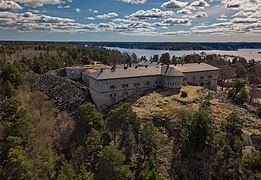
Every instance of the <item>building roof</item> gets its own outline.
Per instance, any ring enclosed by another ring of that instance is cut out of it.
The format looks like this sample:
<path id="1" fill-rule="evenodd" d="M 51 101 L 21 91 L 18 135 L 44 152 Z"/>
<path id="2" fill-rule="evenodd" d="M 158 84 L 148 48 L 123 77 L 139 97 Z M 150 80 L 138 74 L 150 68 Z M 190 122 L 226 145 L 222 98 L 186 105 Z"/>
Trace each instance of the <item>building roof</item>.
<path id="1" fill-rule="evenodd" d="M 149 60 L 143 60 L 139 62 L 138 65 L 143 66 L 147 66 L 145 65 L 149 66 L 153 66 L 162 64 L 163 63 L 156 62 Z"/>
<path id="2" fill-rule="evenodd" d="M 220 69 L 218 68 L 217 68 L 208 64 L 204 63 L 187 63 L 189 64 L 185 64 L 181 65 L 183 64 L 172 65 L 170 65 L 175 67 L 175 68 L 183 73 L 195 72 L 208 71 L 216 71 Z"/>
<path id="3" fill-rule="evenodd" d="M 129 78 L 139 77 L 148 76 L 158 75 L 173 76 L 184 76 L 181 72 L 177 71 L 174 67 L 169 67 L 167 71 L 166 70 L 166 66 L 162 65 L 163 66 L 157 66 L 139 67 L 135 68 L 133 67 L 125 69 L 120 67 L 115 69 L 115 71 L 113 71 L 110 69 L 104 69 L 94 72 L 87 75 L 98 80 L 110 79 Z"/>

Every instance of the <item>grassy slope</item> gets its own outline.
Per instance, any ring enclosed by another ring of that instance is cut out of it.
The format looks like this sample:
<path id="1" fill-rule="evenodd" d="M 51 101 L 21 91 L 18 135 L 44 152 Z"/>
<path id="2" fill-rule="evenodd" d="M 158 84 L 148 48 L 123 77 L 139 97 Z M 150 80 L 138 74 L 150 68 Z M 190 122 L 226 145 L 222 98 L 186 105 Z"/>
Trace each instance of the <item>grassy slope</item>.
<path id="1" fill-rule="evenodd" d="M 200 87 L 186 86 L 181 89 L 189 94 L 187 98 L 181 98 L 179 94 L 165 90 L 151 91 L 145 94 L 140 94 L 126 100 L 133 104 L 133 109 L 142 120 L 143 122 L 148 121 L 156 117 L 175 122 L 178 111 L 185 109 L 194 110 L 194 111 L 198 110 L 203 99 L 209 91 L 204 89 Z M 248 132 L 253 133 L 257 135 L 261 135 L 261 130 L 257 126 L 261 127 L 261 120 L 256 117 L 253 113 L 249 112 L 245 109 L 229 102 L 221 95 L 216 94 L 217 98 L 212 99 L 210 102 L 210 107 L 209 111 L 210 115 L 214 120 L 213 124 L 218 128 L 222 122 L 228 115 L 230 113 L 234 111 L 243 119 L 245 123 L 244 128 L 244 132 Z M 162 127 L 157 126 L 157 129 L 160 135 L 161 141 L 161 147 L 158 153 L 159 163 L 159 168 L 160 174 L 163 179 L 169 179 L 168 169 L 170 168 L 172 156 L 173 139 L 167 132 L 167 130 Z"/>

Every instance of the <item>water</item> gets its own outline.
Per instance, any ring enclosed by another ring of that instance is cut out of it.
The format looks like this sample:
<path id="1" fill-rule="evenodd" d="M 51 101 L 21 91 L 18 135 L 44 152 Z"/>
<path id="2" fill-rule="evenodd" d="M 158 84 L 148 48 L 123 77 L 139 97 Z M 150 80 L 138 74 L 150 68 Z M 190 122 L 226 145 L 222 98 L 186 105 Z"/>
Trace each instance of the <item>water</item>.
<path id="1" fill-rule="evenodd" d="M 258 53 L 261 52 L 261 49 L 239 49 L 238 51 L 234 51 L 214 50 L 186 50 L 182 51 L 166 50 L 157 50 L 137 49 L 128 49 L 116 47 L 104 47 L 108 49 L 113 49 L 118 50 L 121 52 L 126 52 L 131 54 L 134 53 L 139 57 L 144 56 L 148 59 L 152 56 L 156 54 L 160 55 L 167 52 L 172 56 L 174 55 L 178 57 L 186 55 L 195 54 L 199 54 L 202 52 L 204 52 L 209 55 L 210 54 L 218 54 L 223 55 L 238 56 L 243 57 L 247 60 L 249 60 L 253 59 L 257 61 L 261 61 L 261 54 Z"/>

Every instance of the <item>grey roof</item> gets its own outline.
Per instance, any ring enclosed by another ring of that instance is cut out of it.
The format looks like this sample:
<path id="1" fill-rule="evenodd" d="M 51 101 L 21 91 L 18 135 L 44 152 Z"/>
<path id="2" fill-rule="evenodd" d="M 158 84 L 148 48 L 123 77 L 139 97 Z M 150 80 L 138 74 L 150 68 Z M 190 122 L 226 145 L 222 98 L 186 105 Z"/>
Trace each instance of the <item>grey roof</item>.
<path id="1" fill-rule="evenodd" d="M 156 62 L 149 60 L 143 60 L 139 62 L 138 65 L 143 66 L 147 66 L 145 65 L 150 66 L 160 65 L 161 63 Z"/>
<path id="2" fill-rule="evenodd" d="M 195 63 L 190 63 L 186 64 L 177 64 L 176 66 L 174 65 L 170 65 L 176 68 L 178 70 L 183 73 L 195 72 L 208 71 L 216 71 L 220 69 L 218 68 L 217 68 L 208 64 L 204 63 L 199 63 L 201 64 Z"/>
<path id="3" fill-rule="evenodd" d="M 133 67 L 125 69 L 121 67 L 116 68 L 116 70 L 115 71 L 111 71 L 111 69 L 107 69 L 99 70 L 95 72 L 89 74 L 87 75 L 97 80 L 110 79 L 129 78 L 139 77 L 148 76 L 160 75 L 171 76 L 184 76 L 181 72 L 177 71 L 174 67 L 169 67 L 168 71 L 166 73 L 166 66 L 162 65 L 163 66 L 155 66 L 141 67 L 135 68 Z"/>

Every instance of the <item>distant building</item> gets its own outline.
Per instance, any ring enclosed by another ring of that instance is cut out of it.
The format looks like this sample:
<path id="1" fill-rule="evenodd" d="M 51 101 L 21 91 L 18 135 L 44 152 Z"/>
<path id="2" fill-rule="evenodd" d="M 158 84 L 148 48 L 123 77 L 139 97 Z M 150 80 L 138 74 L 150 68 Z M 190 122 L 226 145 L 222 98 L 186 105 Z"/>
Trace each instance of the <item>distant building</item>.
<path id="1" fill-rule="evenodd" d="M 177 65 L 163 65 L 156 62 L 147 61 L 135 66 L 123 67 L 116 67 L 106 68 L 100 67 L 92 71 L 90 67 L 83 69 L 79 67 L 74 67 L 66 68 L 67 77 L 73 79 L 82 80 L 84 84 L 88 86 L 91 95 L 94 102 L 100 109 L 108 107 L 116 103 L 121 101 L 127 97 L 139 92 L 143 92 L 160 87 L 172 89 L 179 91 L 182 86 L 183 81 L 186 81 L 188 84 L 202 86 L 214 90 L 217 88 L 218 75 L 219 69 L 205 63 L 175 64 Z"/>

